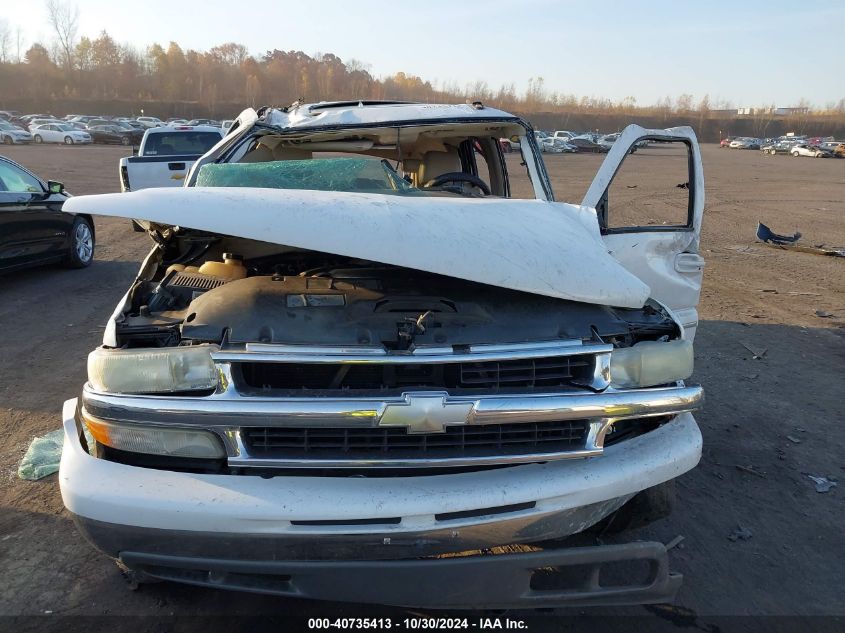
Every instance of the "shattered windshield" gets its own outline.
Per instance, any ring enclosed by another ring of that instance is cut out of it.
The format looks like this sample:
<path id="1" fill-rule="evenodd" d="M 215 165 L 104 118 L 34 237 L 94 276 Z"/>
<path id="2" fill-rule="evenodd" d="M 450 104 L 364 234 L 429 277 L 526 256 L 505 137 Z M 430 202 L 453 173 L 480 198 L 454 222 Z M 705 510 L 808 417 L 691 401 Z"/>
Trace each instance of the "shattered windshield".
<path id="1" fill-rule="evenodd" d="M 200 170 L 197 177 L 196 186 L 215 187 L 247 187 L 393 194 L 406 195 L 417 195 L 419 191 L 399 175 L 387 161 L 368 158 L 326 158 L 322 159 L 290 160 L 250 163 L 205 164 Z"/>

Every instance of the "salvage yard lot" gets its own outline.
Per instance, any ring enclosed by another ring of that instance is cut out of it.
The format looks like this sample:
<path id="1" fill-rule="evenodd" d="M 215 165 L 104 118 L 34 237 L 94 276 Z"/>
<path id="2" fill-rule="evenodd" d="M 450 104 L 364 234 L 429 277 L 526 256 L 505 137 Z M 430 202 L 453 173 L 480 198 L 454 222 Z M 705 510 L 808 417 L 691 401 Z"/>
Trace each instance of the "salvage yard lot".
<path id="1" fill-rule="evenodd" d="M 703 146 L 707 195 L 701 251 L 707 261 L 696 345 L 696 377 L 706 388 L 707 404 L 697 417 L 705 439 L 701 465 L 678 480 L 678 497 L 673 516 L 619 539 L 684 540 L 670 552 L 673 569 L 686 576 L 676 604 L 701 625 L 716 615 L 845 614 L 841 591 L 841 561 L 845 559 L 843 484 L 819 494 L 808 475 L 845 478 L 845 388 L 845 260 L 771 248 L 753 241 L 758 219 L 780 234 L 800 230 L 806 243 L 845 246 L 845 160 L 798 159 Z M 3 326 L 0 423 L 7 437 L 0 455 L 3 482 L 0 499 L 0 614 L 160 615 L 268 614 L 397 616 L 401 610 L 330 605 L 162 584 L 129 593 L 114 565 L 93 551 L 77 534 L 62 505 L 55 476 L 34 483 L 17 480 L 13 471 L 32 437 L 58 428 L 61 402 L 76 395 L 85 377 L 85 356 L 101 339 L 104 322 L 131 281 L 151 242 L 122 219 L 97 219 L 97 259 L 89 270 L 71 271 L 50 267 L 0 277 L 0 322 Z M 118 191 L 117 160 L 128 153 L 124 147 L 16 147 L 4 147 L 2 152 L 45 178 L 62 181 L 74 195 Z M 603 156 L 546 155 L 547 165 L 558 199 L 579 202 Z M 637 607 L 600 612 L 646 614 L 655 611 Z M 646 164 L 653 150 L 645 149 L 628 158 Z M 508 155 L 509 169 L 517 169 L 517 156 Z"/>

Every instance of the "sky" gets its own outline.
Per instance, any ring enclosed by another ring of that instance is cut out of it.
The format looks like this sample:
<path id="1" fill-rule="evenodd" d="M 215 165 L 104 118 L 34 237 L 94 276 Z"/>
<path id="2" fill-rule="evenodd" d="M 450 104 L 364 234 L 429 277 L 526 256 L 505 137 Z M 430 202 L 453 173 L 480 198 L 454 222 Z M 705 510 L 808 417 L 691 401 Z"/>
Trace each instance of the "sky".
<path id="1" fill-rule="evenodd" d="M 254 56 L 273 49 L 333 53 L 345 61 L 354 58 L 365 63 L 376 78 L 402 71 L 439 84 L 484 81 L 495 91 L 500 85 L 513 83 L 520 94 L 531 77 L 542 77 L 547 91 L 618 100 L 633 97 L 638 105 L 651 105 L 665 97 L 692 93 L 695 103 L 708 94 L 712 108 L 725 101 L 737 106 L 795 105 L 803 98 L 820 108 L 845 97 L 845 53 L 842 48 L 842 27 L 845 23 L 845 3 L 841 0 L 763 0 L 690 2 L 685 0 L 430 0 L 423 2 L 356 0 L 287 1 L 238 3 L 224 0 L 205 0 L 191 6 L 166 0 L 68 0 L 79 8 L 79 34 L 94 38 L 104 29 L 116 40 L 143 49 L 153 43 L 177 42 L 184 49 L 204 50 L 231 40 L 246 45 Z M 12 28 L 22 26 L 27 46 L 36 40 L 46 44 L 53 40 L 43 1 L 0 0 L 0 18 Z"/>

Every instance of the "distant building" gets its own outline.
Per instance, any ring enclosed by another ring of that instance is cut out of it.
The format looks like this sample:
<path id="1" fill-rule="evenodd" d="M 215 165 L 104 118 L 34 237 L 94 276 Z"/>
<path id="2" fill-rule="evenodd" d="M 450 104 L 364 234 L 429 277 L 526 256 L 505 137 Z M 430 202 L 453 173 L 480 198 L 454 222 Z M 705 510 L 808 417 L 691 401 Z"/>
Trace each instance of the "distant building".
<path id="1" fill-rule="evenodd" d="M 775 109 L 774 111 L 775 115 L 784 116 L 795 114 L 809 114 L 809 107 L 781 107 Z"/>
<path id="2" fill-rule="evenodd" d="M 779 116 L 785 116 L 797 114 L 808 114 L 810 110 L 809 107 L 780 107 L 776 108 L 768 107 L 739 107 L 741 108 L 718 109 L 711 109 L 709 112 L 713 115 L 720 116 L 752 116 L 764 114 L 769 114 Z"/>
<path id="3" fill-rule="evenodd" d="M 805 107 L 779 107 L 775 108 L 771 107 L 742 107 L 737 109 L 735 114 L 742 116 L 750 116 L 766 114 L 770 114 L 778 116 L 785 116 L 797 114 L 806 114 L 810 111 L 809 107 Z"/>

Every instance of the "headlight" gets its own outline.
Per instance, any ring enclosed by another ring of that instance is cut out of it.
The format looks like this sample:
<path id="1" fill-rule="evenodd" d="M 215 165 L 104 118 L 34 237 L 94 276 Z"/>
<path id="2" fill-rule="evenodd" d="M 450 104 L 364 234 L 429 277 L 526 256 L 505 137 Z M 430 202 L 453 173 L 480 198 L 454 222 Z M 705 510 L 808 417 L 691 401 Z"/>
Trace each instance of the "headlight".
<path id="1" fill-rule="evenodd" d="M 94 438 L 101 444 L 118 450 L 137 453 L 181 457 L 213 459 L 223 458 L 226 454 L 219 437 L 209 431 L 184 428 L 132 425 L 111 422 L 92 418 L 83 412 L 82 420 Z"/>
<path id="2" fill-rule="evenodd" d="M 218 375 L 210 353 L 219 349 L 217 345 L 202 345 L 196 346 L 155 349 L 119 350 L 100 348 L 90 353 L 88 359 L 88 380 L 95 390 L 116 393 L 166 393 L 215 389 L 218 383 Z"/>
<path id="3" fill-rule="evenodd" d="M 611 386 L 624 388 L 654 386 L 688 378 L 693 373 L 693 347 L 691 342 L 686 340 L 677 340 L 669 342 L 645 341 L 638 343 L 631 347 L 613 350 L 611 357 Z"/>

